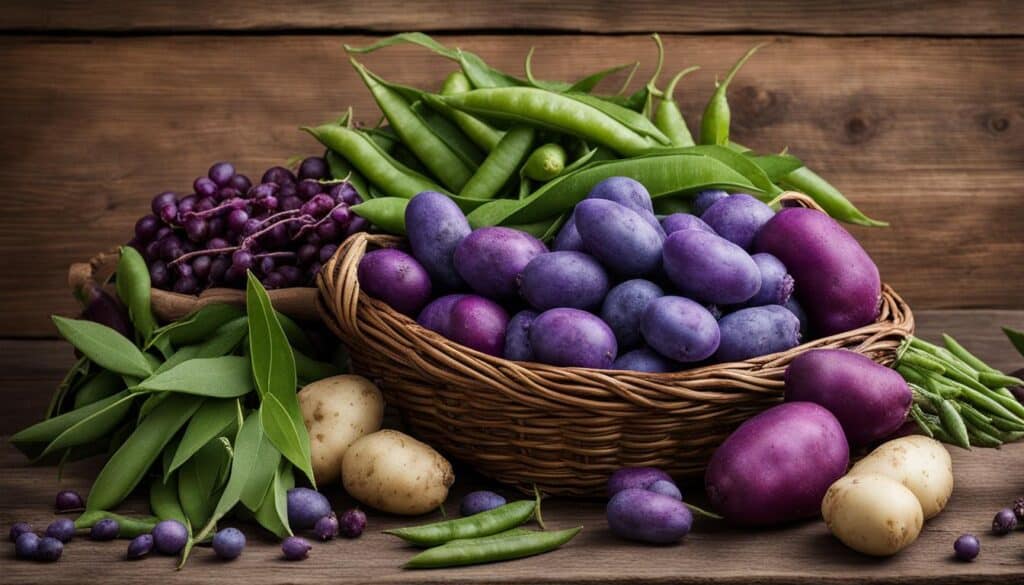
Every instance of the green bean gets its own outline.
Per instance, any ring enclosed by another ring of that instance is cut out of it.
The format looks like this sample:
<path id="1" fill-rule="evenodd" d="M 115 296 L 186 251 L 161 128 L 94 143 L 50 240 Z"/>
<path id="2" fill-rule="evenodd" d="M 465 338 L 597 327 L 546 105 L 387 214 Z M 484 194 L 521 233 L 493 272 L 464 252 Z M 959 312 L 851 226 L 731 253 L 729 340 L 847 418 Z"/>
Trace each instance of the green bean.
<path id="1" fill-rule="evenodd" d="M 511 534 L 503 538 L 473 539 L 429 549 L 418 554 L 407 563 L 404 567 L 418 569 L 452 567 L 501 561 L 526 557 L 551 551 L 565 544 L 581 531 L 582 527 L 557 531 L 543 531 L 524 534 Z"/>
<path id="2" fill-rule="evenodd" d="M 433 546 L 457 539 L 475 538 L 495 534 L 523 524 L 534 514 L 536 502 L 532 500 L 521 500 L 470 516 L 418 526 L 386 530 L 384 532 L 401 538 L 406 541 L 419 546 Z"/>
<path id="3" fill-rule="evenodd" d="M 119 529 L 117 538 L 130 539 L 140 535 L 150 533 L 155 527 L 160 518 L 152 516 L 140 517 L 132 517 L 100 510 L 86 511 L 75 520 L 75 528 L 79 530 L 89 529 L 97 522 L 104 519 L 112 519 L 117 521 Z"/>
<path id="4" fill-rule="evenodd" d="M 324 125 L 314 128 L 303 128 L 328 148 L 336 152 L 351 163 L 355 169 L 372 183 L 382 188 L 389 196 L 410 198 L 423 191 L 436 191 L 444 193 L 444 189 L 426 177 L 400 164 L 377 145 L 357 131 L 334 125 Z"/>
<path id="5" fill-rule="evenodd" d="M 786 187 L 803 193 L 812 198 L 828 215 L 841 221 L 869 227 L 882 227 L 889 226 L 888 222 L 872 219 L 863 213 L 836 188 L 809 168 L 804 167 L 791 172 L 780 180 L 781 184 Z"/>
<path id="6" fill-rule="evenodd" d="M 536 132 L 531 126 L 515 126 L 507 132 L 470 179 L 463 188 L 460 194 L 466 197 L 486 199 L 493 198 L 515 173 L 526 157 L 533 142 Z"/>
<path id="7" fill-rule="evenodd" d="M 667 136 L 656 127 L 652 121 L 641 113 L 601 97 L 580 93 L 564 93 L 563 95 L 599 111 L 641 136 L 647 137 L 654 140 L 657 146 L 669 146 L 670 142 Z"/>
<path id="8" fill-rule="evenodd" d="M 905 363 L 914 367 L 939 374 L 947 373 L 947 369 L 943 363 L 930 357 L 926 354 L 911 350 L 905 353 L 899 363 Z"/>
<path id="9" fill-rule="evenodd" d="M 569 96 L 531 87 L 506 87 L 490 89 L 479 89 L 464 93 L 440 98 L 447 104 L 457 109 L 488 118 L 495 118 L 533 125 L 581 137 L 589 141 L 606 146 L 622 154 L 632 155 L 647 151 L 658 146 L 659 142 L 649 137 L 637 133 L 599 109 Z"/>
<path id="10" fill-rule="evenodd" d="M 972 443 L 977 446 L 991 448 L 995 448 L 1000 446 L 1004 443 L 999 439 L 977 428 L 972 428 L 969 432 L 969 436 Z"/>
<path id="11" fill-rule="evenodd" d="M 157 478 L 150 483 L 149 501 L 151 512 L 161 520 L 177 520 L 183 524 L 187 524 L 187 518 L 179 500 L 178 491 L 178 476 L 174 473 L 165 482 Z"/>
<path id="12" fill-rule="evenodd" d="M 1002 431 L 1015 432 L 1024 432 L 1024 423 L 1007 419 L 1000 417 L 993 417 L 992 422 L 993 426 Z"/>
<path id="13" fill-rule="evenodd" d="M 997 371 L 972 354 L 952 337 L 944 333 L 942 337 L 947 350 L 969 366 L 980 372 L 997 372 Z"/>
<path id="14" fill-rule="evenodd" d="M 991 389 L 996 389 L 1011 386 L 1015 386 L 1024 385 L 1024 381 L 1017 377 L 1006 375 L 999 372 L 992 372 L 984 371 L 979 373 L 978 377 L 978 381 L 982 384 Z"/>
<path id="15" fill-rule="evenodd" d="M 450 117 L 475 144 L 488 152 L 492 151 L 498 144 L 504 134 L 476 117 L 453 108 L 447 107 L 442 112 Z M 463 72 L 457 70 L 449 75 L 442 84 L 441 94 L 446 96 L 458 94 L 473 90 L 472 86 Z M 423 97 L 431 106 L 442 105 L 440 101 L 435 99 L 433 95 L 427 94 Z"/>
<path id="16" fill-rule="evenodd" d="M 970 449 L 970 441 L 968 435 L 966 426 L 960 414 L 950 401 L 943 400 L 938 403 L 939 416 L 944 428 L 954 440 L 955 444 L 965 449 Z"/>
<path id="17" fill-rule="evenodd" d="M 934 434 L 924 418 L 924 414 L 918 404 L 912 404 L 909 415 L 917 424 L 919 429 L 924 432 L 928 436 L 934 438 Z"/>
<path id="18" fill-rule="evenodd" d="M 979 391 L 956 381 L 950 381 L 949 383 L 959 387 L 961 391 L 961 396 L 975 406 L 988 412 L 996 416 L 1008 419 L 1008 420 L 1024 422 L 1021 418 L 1000 401 L 996 400 L 990 395 Z"/>
<path id="19" fill-rule="evenodd" d="M 381 197 L 367 200 L 352 207 L 352 211 L 387 233 L 398 235 L 405 235 L 405 210 L 409 200 L 404 198 L 396 197 Z"/>
<path id="20" fill-rule="evenodd" d="M 363 200 L 372 198 L 365 178 L 354 169 L 351 164 L 340 155 L 332 150 L 328 149 L 325 154 L 325 159 L 331 176 L 335 179 L 344 179 L 352 186 Z"/>
<path id="21" fill-rule="evenodd" d="M 453 111 L 449 107 L 439 104 L 439 108 L 431 105 L 422 98 L 411 104 L 411 109 L 422 118 L 425 124 L 465 163 L 473 168 L 479 165 L 484 158 L 485 154 L 459 127 L 437 110 L 442 109 Z"/>
<path id="22" fill-rule="evenodd" d="M 498 200 L 482 206 L 467 217 L 473 227 L 530 223 L 546 219 L 571 209 L 600 181 L 613 176 L 629 176 L 645 185 L 653 198 L 700 191 L 705 189 L 716 188 L 750 192 L 760 191 L 742 175 L 711 157 L 695 153 L 680 153 L 661 156 L 653 155 L 639 158 L 593 162 L 571 173 L 564 173 L 521 201 Z"/>
<path id="23" fill-rule="evenodd" d="M 122 246 L 120 250 L 120 254 L 117 265 L 117 295 L 127 307 L 132 323 L 142 338 L 143 342 L 148 342 L 157 326 L 155 317 L 152 312 L 150 299 L 151 285 L 149 270 L 144 259 L 138 251 L 129 246 Z"/>
<path id="24" fill-rule="evenodd" d="M 729 135 L 731 120 L 731 115 L 726 95 L 728 87 L 733 79 L 740 69 L 753 54 L 765 44 L 759 44 L 747 51 L 732 67 L 723 81 L 718 83 L 703 113 L 701 121 L 701 133 L 700 140 L 701 144 L 714 144 L 725 146 L 729 144 Z"/>
<path id="25" fill-rule="evenodd" d="M 678 72 L 672 79 L 666 89 L 658 106 L 655 111 L 654 120 L 655 125 L 668 137 L 672 145 L 682 147 L 691 146 L 695 144 L 689 129 L 674 97 L 674 92 L 678 81 L 690 73 L 699 69 L 696 65 Z"/>
<path id="26" fill-rule="evenodd" d="M 556 143 L 547 143 L 534 150 L 527 159 L 523 169 L 523 175 L 530 179 L 543 182 L 548 181 L 558 176 L 564 171 L 566 163 L 566 152 L 562 146 Z"/>
<path id="27" fill-rule="evenodd" d="M 395 89 L 385 84 L 354 59 L 349 59 L 373 95 L 378 105 L 402 141 L 431 172 L 440 179 L 443 184 L 452 190 L 459 191 L 472 174 L 474 168 L 461 159 L 423 120 L 411 107 L 410 103 Z"/>

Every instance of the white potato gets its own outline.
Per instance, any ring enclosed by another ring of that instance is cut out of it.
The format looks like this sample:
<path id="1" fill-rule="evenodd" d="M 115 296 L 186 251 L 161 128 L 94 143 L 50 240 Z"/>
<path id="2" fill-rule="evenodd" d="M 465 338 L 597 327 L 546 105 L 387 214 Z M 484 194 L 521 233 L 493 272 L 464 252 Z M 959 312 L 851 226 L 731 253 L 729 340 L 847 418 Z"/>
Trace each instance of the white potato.
<path id="1" fill-rule="evenodd" d="M 847 546 L 862 553 L 877 556 L 891 556 L 917 540 L 923 524 L 923 512 L 916 496 L 901 483 L 884 475 L 866 474 L 862 475 L 847 475 L 831 485 L 822 502 L 822 515 L 830 531 Z"/>
<path id="2" fill-rule="evenodd" d="M 383 430 L 363 437 L 354 442 L 346 452 L 342 464 L 342 482 L 347 492 L 361 503 L 389 513 L 408 515 L 422 514 L 435 509 L 443 503 L 454 480 L 454 473 L 449 462 L 430 446 L 400 432 L 392 430 Z"/>
<path id="3" fill-rule="evenodd" d="M 328 484 L 340 477 L 343 457 L 350 445 L 357 439 L 380 429 L 384 410 L 384 400 L 378 388 L 366 378 L 355 375 L 339 375 L 319 380 L 307 385 L 298 394 L 300 408 L 310 439 L 311 461 L 315 478 L 318 485 Z"/>
<path id="4" fill-rule="evenodd" d="M 945 506 L 952 493 L 954 482 L 950 455 L 944 446 L 936 440 L 921 435 L 912 435 L 889 441 L 881 445 L 850 469 L 849 475 L 877 474 L 884 475 L 900 482 L 912 491 L 920 502 L 926 520 L 940 513 Z"/>

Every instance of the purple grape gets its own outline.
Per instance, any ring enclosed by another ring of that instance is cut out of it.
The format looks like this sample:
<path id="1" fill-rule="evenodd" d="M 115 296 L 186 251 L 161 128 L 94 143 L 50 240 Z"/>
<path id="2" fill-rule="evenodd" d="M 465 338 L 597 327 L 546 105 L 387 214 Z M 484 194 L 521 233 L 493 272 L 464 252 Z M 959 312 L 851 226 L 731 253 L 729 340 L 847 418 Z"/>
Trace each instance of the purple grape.
<path id="1" fill-rule="evenodd" d="M 277 196 L 281 198 L 291 196 L 297 196 L 297 189 L 295 183 L 286 183 L 282 185 L 278 191 Z"/>
<path id="2" fill-rule="evenodd" d="M 11 527 L 9 533 L 9 540 L 14 543 L 20 535 L 24 533 L 32 533 L 32 526 L 25 522 L 15 522 Z"/>
<path id="3" fill-rule="evenodd" d="M 162 209 L 169 205 L 173 205 L 177 203 L 177 195 L 172 192 L 163 192 L 154 197 L 151 202 L 151 208 L 154 214 L 160 216 Z"/>
<path id="4" fill-rule="evenodd" d="M 165 237 L 160 241 L 160 258 L 167 262 L 170 262 L 176 259 L 184 253 L 180 239 L 176 236 L 172 234 Z"/>
<path id="5" fill-rule="evenodd" d="M 236 528 L 231 527 L 220 530 L 216 533 L 212 540 L 212 547 L 216 555 L 220 558 L 226 560 L 231 560 L 237 558 L 242 552 L 246 543 L 246 539 L 243 533 Z"/>
<path id="6" fill-rule="evenodd" d="M 212 263 L 212 261 L 210 257 L 206 255 L 202 255 L 192 259 L 192 268 L 194 276 L 201 281 L 207 280 L 209 276 Z"/>
<path id="7" fill-rule="evenodd" d="M 277 272 L 284 277 L 288 286 L 296 286 L 301 283 L 303 274 L 302 270 L 295 266 L 285 265 L 277 268 Z"/>
<path id="8" fill-rule="evenodd" d="M 264 183 L 263 184 L 257 185 L 251 188 L 248 193 L 249 198 L 254 199 L 271 196 L 275 196 L 281 191 L 277 183 Z"/>
<path id="9" fill-rule="evenodd" d="M 343 512 L 339 519 L 339 532 L 344 536 L 348 538 L 356 538 L 360 536 L 366 528 L 367 520 L 365 513 L 358 509 L 350 509 Z"/>
<path id="10" fill-rule="evenodd" d="M 107 541 L 115 539 L 118 535 L 120 530 L 119 524 L 115 519 L 105 518 L 96 522 L 92 527 L 90 531 L 90 539 L 100 541 Z"/>
<path id="11" fill-rule="evenodd" d="M 157 232 L 155 236 L 155 240 L 160 240 L 164 238 L 169 235 L 173 234 L 173 228 L 166 226 L 161 226 Z"/>
<path id="12" fill-rule="evenodd" d="M 999 535 L 1004 535 L 1010 533 L 1016 528 L 1017 522 L 1016 516 L 1011 508 L 1005 508 L 997 512 L 992 522 L 992 533 Z"/>
<path id="13" fill-rule="evenodd" d="M 159 210 L 158 214 L 161 220 L 167 224 L 171 224 L 175 223 L 178 217 L 178 207 L 172 203 L 166 205 Z"/>
<path id="14" fill-rule="evenodd" d="M 161 240 L 153 240 L 144 246 L 142 253 L 147 262 L 152 262 L 160 257 Z"/>
<path id="15" fill-rule="evenodd" d="M 336 185 L 331 188 L 329 192 L 329 196 L 338 203 L 345 203 L 350 206 L 362 202 L 362 201 L 354 187 L 349 183 L 345 182 Z"/>
<path id="16" fill-rule="evenodd" d="M 297 258 L 299 263 L 303 265 L 308 264 L 318 258 L 319 249 L 315 245 L 309 244 L 304 244 L 297 250 Z"/>
<path id="17" fill-rule="evenodd" d="M 308 157 L 301 162 L 298 171 L 298 175 L 299 179 L 324 179 L 328 177 L 329 171 L 325 160 L 321 157 Z"/>
<path id="18" fill-rule="evenodd" d="M 187 276 L 179 279 L 175 282 L 172 288 L 173 291 L 181 294 L 192 295 L 197 293 L 199 289 L 198 281 L 196 280 L 194 276 Z"/>
<path id="19" fill-rule="evenodd" d="M 237 190 L 238 192 L 243 194 L 248 192 L 252 185 L 251 181 L 245 174 L 235 174 L 229 182 L 229 186 Z"/>
<path id="20" fill-rule="evenodd" d="M 251 253 L 245 250 L 237 250 L 232 255 L 231 260 L 233 266 L 237 266 L 244 270 L 250 269 L 253 264 L 253 257 Z"/>
<path id="21" fill-rule="evenodd" d="M 258 198 L 253 201 L 255 205 L 265 210 L 269 211 L 273 211 L 277 209 L 279 205 L 279 201 L 277 197 L 273 196 L 267 196 Z"/>
<path id="22" fill-rule="evenodd" d="M 317 261 L 311 264 L 307 269 L 307 277 L 310 282 L 314 281 L 317 275 L 321 271 L 322 266 L 321 262 Z"/>
<path id="23" fill-rule="evenodd" d="M 297 196 L 291 195 L 292 196 L 282 197 L 280 205 L 281 210 L 285 211 L 289 211 L 297 209 L 301 207 L 303 203 L 301 199 Z"/>
<path id="24" fill-rule="evenodd" d="M 220 188 L 228 185 L 231 179 L 235 174 L 235 168 L 229 162 L 219 162 L 211 166 L 208 172 L 209 178 L 213 180 Z"/>
<path id="25" fill-rule="evenodd" d="M 246 221 L 241 232 L 243 236 L 248 236 L 253 234 L 260 230 L 261 226 L 261 221 L 255 218 L 251 218 Z"/>
<path id="26" fill-rule="evenodd" d="M 51 523 L 47 528 L 45 532 L 46 536 L 54 538 L 64 543 L 68 542 L 73 538 L 75 531 L 74 521 L 69 518 L 60 518 Z"/>
<path id="27" fill-rule="evenodd" d="M 272 182 L 280 185 L 286 183 L 294 183 L 296 180 L 295 176 L 289 169 L 279 166 L 275 166 L 267 170 L 263 175 L 261 179 L 261 183 L 268 183 Z"/>
<path id="28" fill-rule="evenodd" d="M 177 205 L 178 209 L 179 215 L 183 216 L 184 215 L 192 212 L 198 199 L 195 195 L 188 195 L 180 200 Z"/>
<path id="29" fill-rule="evenodd" d="M 336 537 L 339 532 L 339 522 L 337 517 L 333 511 L 330 514 L 319 519 L 314 526 L 313 531 L 321 541 L 327 541 Z"/>
<path id="30" fill-rule="evenodd" d="M 268 275 L 274 270 L 276 264 L 274 258 L 265 256 L 258 259 L 256 272 Z"/>
<path id="31" fill-rule="evenodd" d="M 310 215 L 316 218 L 321 218 L 329 212 L 335 205 L 334 200 L 327 195 L 322 193 L 316 195 L 304 204 L 301 209 L 304 214 Z"/>
<path id="32" fill-rule="evenodd" d="M 223 217 L 217 216 L 207 220 L 208 232 L 208 237 L 215 237 L 224 234 L 226 230 L 226 222 Z"/>
<path id="33" fill-rule="evenodd" d="M 233 264 L 226 269 L 224 280 L 227 283 L 234 285 L 239 285 L 245 282 L 246 274 L 247 269 Z"/>
<path id="34" fill-rule="evenodd" d="M 344 228 L 348 226 L 352 218 L 352 213 L 347 205 L 337 205 L 330 213 L 331 220 L 336 223 L 339 227 Z"/>
<path id="35" fill-rule="evenodd" d="M 221 237 L 214 237 L 207 242 L 206 249 L 216 249 L 225 248 L 229 246 L 229 244 L 227 240 Z"/>
<path id="36" fill-rule="evenodd" d="M 143 558 L 150 553 L 154 545 L 154 539 L 152 534 L 143 534 L 134 538 L 128 545 L 126 556 L 128 560 L 135 560 Z"/>
<path id="37" fill-rule="evenodd" d="M 228 186 L 229 187 L 222 187 L 216 194 L 215 198 L 221 201 L 227 201 L 241 196 L 241 192 L 236 189 L 232 187 Z"/>
<path id="38" fill-rule="evenodd" d="M 165 262 L 161 260 L 155 260 L 149 265 L 149 270 L 152 286 L 157 288 L 164 289 L 170 284 L 170 276 Z"/>
<path id="39" fill-rule="evenodd" d="M 306 237 L 306 243 L 310 244 L 314 246 L 319 247 L 323 243 L 319 235 L 315 233 L 309 233 Z"/>
<path id="40" fill-rule="evenodd" d="M 64 547 L 62 541 L 56 538 L 47 536 L 40 539 L 34 557 L 35 560 L 45 562 L 54 562 L 60 559 Z"/>
<path id="41" fill-rule="evenodd" d="M 211 283 L 216 284 L 223 282 L 226 273 L 231 264 L 227 256 L 219 256 L 211 261 L 208 278 Z"/>
<path id="42" fill-rule="evenodd" d="M 354 216 L 348 226 L 345 233 L 346 237 L 358 232 L 366 230 L 369 224 L 365 218 L 358 216 Z"/>
<path id="43" fill-rule="evenodd" d="M 193 184 L 193 188 L 196 194 L 203 197 L 213 196 L 218 190 L 218 185 L 213 180 L 208 177 L 198 177 Z"/>
<path id="44" fill-rule="evenodd" d="M 290 242 L 289 225 L 284 223 L 277 223 L 271 227 L 268 236 L 269 241 L 270 241 L 278 247 L 284 247 Z"/>
<path id="45" fill-rule="evenodd" d="M 216 207 L 216 203 L 212 197 L 203 197 L 197 201 L 194 207 L 194 212 L 203 212 L 208 211 Z"/>
<path id="46" fill-rule="evenodd" d="M 58 492 L 55 498 L 55 508 L 58 512 L 62 512 L 85 509 L 84 501 L 81 495 L 77 492 L 73 490 L 63 490 Z"/>
<path id="47" fill-rule="evenodd" d="M 136 222 L 134 230 L 135 236 L 142 242 L 150 242 L 155 236 L 160 227 L 159 219 L 153 215 L 145 215 Z"/>
<path id="48" fill-rule="evenodd" d="M 317 226 L 316 230 L 318 235 L 326 242 L 336 242 L 343 231 L 334 221 L 327 220 Z"/>
<path id="49" fill-rule="evenodd" d="M 281 546 L 283 554 L 287 560 L 301 560 L 306 558 L 312 547 L 306 540 L 300 537 L 290 536 L 283 540 Z"/>
<path id="50" fill-rule="evenodd" d="M 319 182 L 313 179 L 305 179 L 298 183 L 296 187 L 296 193 L 299 198 L 303 200 L 308 200 L 317 195 L 323 192 L 323 188 Z"/>
<path id="51" fill-rule="evenodd" d="M 249 215 L 246 211 L 239 209 L 233 209 L 227 216 L 227 227 L 232 231 L 239 232 L 243 230 L 247 221 L 249 220 Z"/>
<path id="52" fill-rule="evenodd" d="M 198 249 L 198 245 L 194 242 L 187 239 L 181 241 L 182 253 L 190 253 L 195 251 Z"/>
<path id="53" fill-rule="evenodd" d="M 177 262 L 172 267 L 172 273 L 178 278 L 185 278 L 194 276 L 194 271 L 192 266 L 189 261 Z"/>
<path id="54" fill-rule="evenodd" d="M 320 248 L 319 257 L 320 263 L 325 263 L 333 256 L 337 249 L 337 245 L 333 244 L 326 244 Z"/>
<path id="55" fill-rule="evenodd" d="M 281 274 L 277 272 L 269 272 L 261 281 L 265 288 L 269 290 L 284 288 L 287 286 L 287 279 Z"/>
<path id="56" fill-rule="evenodd" d="M 165 555 L 176 555 L 186 544 L 189 534 L 185 526 L 180 522 L 176 520 L 163 520 L 156 524 L 152 532 L 155 547 L 158 552 Z"/>
<path id="57" fill-rule="evenodd" d="M 15 554 L 16 558 L 30 560 L 36 558 L 40 540 L 39 536 L 32 532 L 26 532 L 19 535 L 15 540 Z"/>
<path id="58" fill-rule="evenodd" d="M 970 561 L 977 557 L 980 552 L 980 543 L 976 536 L 972 534 L 963 534 L 957 538 L 954 544 L 954 550 L 956 558 L 962 561 Z"/>
<path id="59" fill-rule="evenodd" d="M 206 240 L 208 236 L 208 225 L 206 221 L 200 218 L 195 217 L 185 220 L 184 227 L 187 237 L 194 242 L 201 242 Z"/>

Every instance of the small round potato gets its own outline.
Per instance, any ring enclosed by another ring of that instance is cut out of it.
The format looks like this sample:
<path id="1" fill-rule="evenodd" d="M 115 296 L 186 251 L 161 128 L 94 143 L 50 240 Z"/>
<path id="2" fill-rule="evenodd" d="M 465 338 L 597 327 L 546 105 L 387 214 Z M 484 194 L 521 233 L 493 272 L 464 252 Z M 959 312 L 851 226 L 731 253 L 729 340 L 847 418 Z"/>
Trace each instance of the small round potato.
<path id="1" fill-rule="evenodd" d="M 900 482 L 882 475 L 868 474 L 864 475 L 847 475 L 831 485 L 822 502 L 822 515 L 830 531 L 847 546 L 862 553 L 877 556 L 891 556 L 916 541 L 923 524 L 923 512 L 916 496 Z"/>
<path id="2" fill-rule="evenodd" d="M 356 439 L 380 429 L 384 410 L 384 400 L 376 386 L 366 378 L 355 375 L 339 375 L 319 380 L 307 385 L 298 394 L 300 408 L 310 439 L 311 461 L 317 485 L 324 485 L 337 479 L 341 473 L 342 459 L 346 451 Z"/>
<path id="3" fill-rule="evenodd" d="M 849 475 L 879 474 L 892 478 L 907 487 L 919 500 L 925 519 L 930 519 L 942 511 L 952 493 L 954 481 L 950 455 L 940 442 L 924 436 L 912 435 L 889 441 L 881 445 L 850 469 Z"/>
<path id="4" fill-rule="evenodd" d="M 418 515 L 434 510 L 443 503 L 454 480 L 454 473 L 449 462 L 431 447 L 409 436 L 395 430 L 383 430 L 357 439 L 345 453 L 342 464 L 342 481 L 347 492 L 361 503 L 389 513 L 408 515 Z"/>

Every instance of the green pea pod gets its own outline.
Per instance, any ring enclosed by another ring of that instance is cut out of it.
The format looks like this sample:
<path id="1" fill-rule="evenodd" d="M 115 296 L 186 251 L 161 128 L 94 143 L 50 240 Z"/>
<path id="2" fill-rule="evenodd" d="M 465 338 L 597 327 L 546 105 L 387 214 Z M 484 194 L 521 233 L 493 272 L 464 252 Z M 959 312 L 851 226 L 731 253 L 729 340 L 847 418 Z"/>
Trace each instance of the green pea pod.
<path id="1" fill-rule="evenodd" d="M 331 150 L 326 150 L 325 157 L 331 177 L 337 180 L 347 180 L 353 187 L 362 199 L 365 200 L 372 197 L 365 178 L 360 174 L 339 154 Z"/>
<path id="2" fill-rule="evenodd" d="M 161 520 L 177 520 L 183 524 L 187 524 L 187 518 L 178 499 L 178 479 L 176 473 L 165 480 L 156 479 L 150 484 L 149 501 L 151 512 Z"/>
<path id="3" fill-rule="evenodd" d="M 412 108 L 409 102 L 395 89 L 386 85 L 357 61 L 350 58 L 352 64 L 372 93 L 378 105 L 402 141 L 431 172 L 440 179 L 443 184 L 455 191 L 459 191 L 473 173 L 474 167 L 461 159 L 456 152 L 437 135 Z"/>
<path id="4" fill-rule="evenodd" d="M 408 199 L 397 197 L 385 197 L 367 200 L 350 208 L 354 213 L 366 219 L 373 225 L 387 233 L 399 235 L 405 235 L 404 213 L 409 201 Z"/>
<path id="5" fill-rule="evenodd" d="M 978 428 L 971 428 L 968 433 L 971 443 L 977 446 L 988 448 L 999 448 L 1003 443 L 1000 439 L 989 434 Z"/>
<path id="6" fill-rule="evenodd" d="M 598 110 L 639 135 L 650 138 L 662 145 L 670 145 L 669 139 L 661 130 L 656 127 L 652 121 L 641 113 L 597 96 L 581 93 L 566 93 L 560 94 Z"/>
<path id="7" fill-rule="evenodd" d="M 386 534 L 393 535 L 418 546 L 435 546 L 452 540 L 481 537 L 498 533 L 521 525 L 533 515 L 536 508 L 536 502 L 532 500 L 521 500 L 470 516 L 423 525 L 385 530 Z"/>
<path id="8" fill-rule="evenodd" d="M 87 380 L 75 392 L 73 406 L 76 409 L 93 403 L 108 397 L 125 388 L 122 378 L 115 373 L 105 370 L 98 373 Z"/>
<path id="9" fill-rule="evenodd" d="M 418 114 L 437 136 L 443 140 L 462 161 L 474 168 L 480 164 L 485 156 L 483 151 L 455 124 L 446 117 L 438 109 L 451 110 L 446 105 L 436 109 L 424 99 L 426 94 L 421 94 L 420 99 L 411 103 L 411 109 Z"/>
<path id="10" fill-rule="evenodd" d="M 1002 431 L 1009 432 L 1024 432 L 1024 423 L 1019 422 L 999 417 L 993 417 L 992 422 L 993 426 Z"/>
<path id="11" fill-rule="evenodd" d="M 978 378 L 979 382 L 991 389 L 1024 385 L 1024 381 L 1017 377 L 1003 374 L 999 372 L 990 372 L 986 371 L 980 373 Z"/>
<path id="12" fill-rule="evenodd" d="M 955 444 L 965 449 L 970 449 L 970 441 L 964 421 L 960 414 L 950 401 L 943 400 L 938 403 L 939 411 L 939 416 L 943 426 L 949 434 L 955 440 Z"/>
<path id="13" fill-rule="evenodd" d="M 175 448 L 166 450 L 173 454 L 163 471 L 164 481 L 209 442 L 217 437 L 228 433 L 237 422 L 236 415 L 240 405 L 238 400 L 223 399 L 219 400 L 214 399 L 205 401 L 191 418 L 180 440 Z"/>
<path id="14" fill-rule="evenodd" d="M 674 91 L 679 81 L 688 74 L 699 69 L 698 65 L 683 70 L 676 74 L 669 83 L 660 102 L 655 111 L 654 123 L 668 138 L 672 145 L 682 147 L 695 145 L 690 131 L 674 97 Z"/>
<path id="15" fill-rule="evenodd" d="M 813 199 L 829 215 L 841 221 L 869 227 L 880 227 L 889 226 L 888 222 L 871 219 L 862 212 L 837 189 L 809 168 L 803 167 L 784 176 L 780 181 L 783 186 L 804 193 Z"/>
<path id="16" fill-rule="evenodd" d="M 150 295 L 151 289 L 151 282 L 148 268 L 145 261 L 136 249 L 125 245 L 121 249 L 116 271 L 116 283 L 118 296 L 127 307 L 131 321 L 141 336 L 144 342 L 148 342 L 157 326 L 155 317 L 152 312 Z"/>
<path id="17" fill-rule="evenodd" d="M 574 207 L 600 181 L 613 176 L 629 176 L 645 185 L 653 198 L 690 193 L 713 188 L 757 193 L 761 191 L 741 174 L 715 159 L 698 153 L 676 153 L 662 156 L 655 155 L 629 159 L 592 162 L 570 173 L 564 173 L 522 200 L 497 200 L 482 206 L 466 217 L 474 227 L 490 225 L 510 225 L 536 222 L 562 213 Z"/>
<path id="18" fill-rule="evenodd" d="M 430 94 L 425 94 L 424 99 L 433 107 L 439 107 L 441 112 L 450 117 L 474 143 L 485 151 L 489 152 L 495 148 L 503 135 L 503 133 L 475 117 L 464 112 L 456 110 L 446 106 Z M 450 74 L 444 81 L 441 91 L 441 95 L 452 95 L 470 91 L 472 87 L 468 79 L 462 71 L 457 70 Z"/>
<path id="19" fill-rule="evenodd" d="M 570 529 L 555 531 L 542 531 L 510 534 L 501 538 L 490 538 L 470 539 L 447 545 L 435 547 L 419 553 L 406 563 L 405 568 L 418 569 L 439 568 L 487 563 L 521 558 L 540 554 L 554 550 L 571 540 L 581 531 L 582 526 Z"/>
<path id="20" fill-rule="evenodd" d="M 141 517 L 132 517 L 105 511 L 85 511 L 75 522 L 75 528 L 81 530 L 90 528 L 97 522 L 104 519 L 113 519 L 118 523 L 119 531 L 117 537 L 124 539 L 131 539 L 137 536 L 150 533 L 155 527 L 159 519 L 153 516 Z"/>
<path id="21" fill-rule="evenodd" d="M 87 500 L 87 510 L 107 510 L 115 507 L 133 490 L 174 435 L 187 421 L 201 404 L 203 398 L 184 394 L 173 394 L 155 409 L 134 431 L 107 462 L 94 481 Z"/>
<path id="22" fill-rule="evenodd" d="M 947 350 L 969 366 L 980 372 L 997 372 L 997 371 L 972 354 L 952 337 L 944 333 L 943 336 L 943 342 Z"/>
<path id="23" fill-rule="evenodd" d="M 95 442 L 106 436 L 116 428 L 127 415 L 135 396 L 126 391 L 122 391 L 116 395 L 120 398 L 112 402 L 76 423 L 53 439 L 36 459 L 40 459 L 55 452 Z"/>
<path id="24" fill-rule="evenodd" d="M 523 175 L 537 181 L 546 182 L 560 175 L 565 169 L 567 155 L 563 147 L 556 143 L 548 143 L 539 147 L 531 153 L 523 168 Z"/>
<path id="25" fill-rule="evenodd" d="M 731 115 L 726 94 L 730 83 L 740 69 L 753 54 L 765 44 L 759 44 L 747 51 L 732 67 L 723 81 L 718 84 L 703 113 L 701 121 L 701 144 L 713 144 L 724 146 L 729 145 L 729 133 L 731 121 Z"/>
<path id="26" fill-rule="evenodd" d="M 657 147 L 662 143 L 648 136 L 639 134 L 592 103 L 584 103 L 585 98 L 574 97 L 531 87 L 503 87 L 505 88 L 482 89 L 439 98 L 454 108 L 484 117 L 531 125 L 577 136 L 591 142 L 603 145 L 625 155 L 635 155 Z"/>
<path id="27" fill-rule="evenodd" d="M 533 142 L 536 133 L 534 129 L 528 126 L 515 126 L 507 132 L 466 184 L 460 194 L 465 197 L 485 199 L 493 198 L 509 180 L 514 176 L 516 171 L 523 162 Z"/>
<path id="28" fill-rule="evenodd" d="M 791 155 L 770 155 L 758 156 L 746 151 L 746 153 L 742 153 L 755 163 L 768 177 L 774 183 L 779 183 L 783 177 L 799 169 L 804 166 L 802 161 L 798 158 Z"/>

